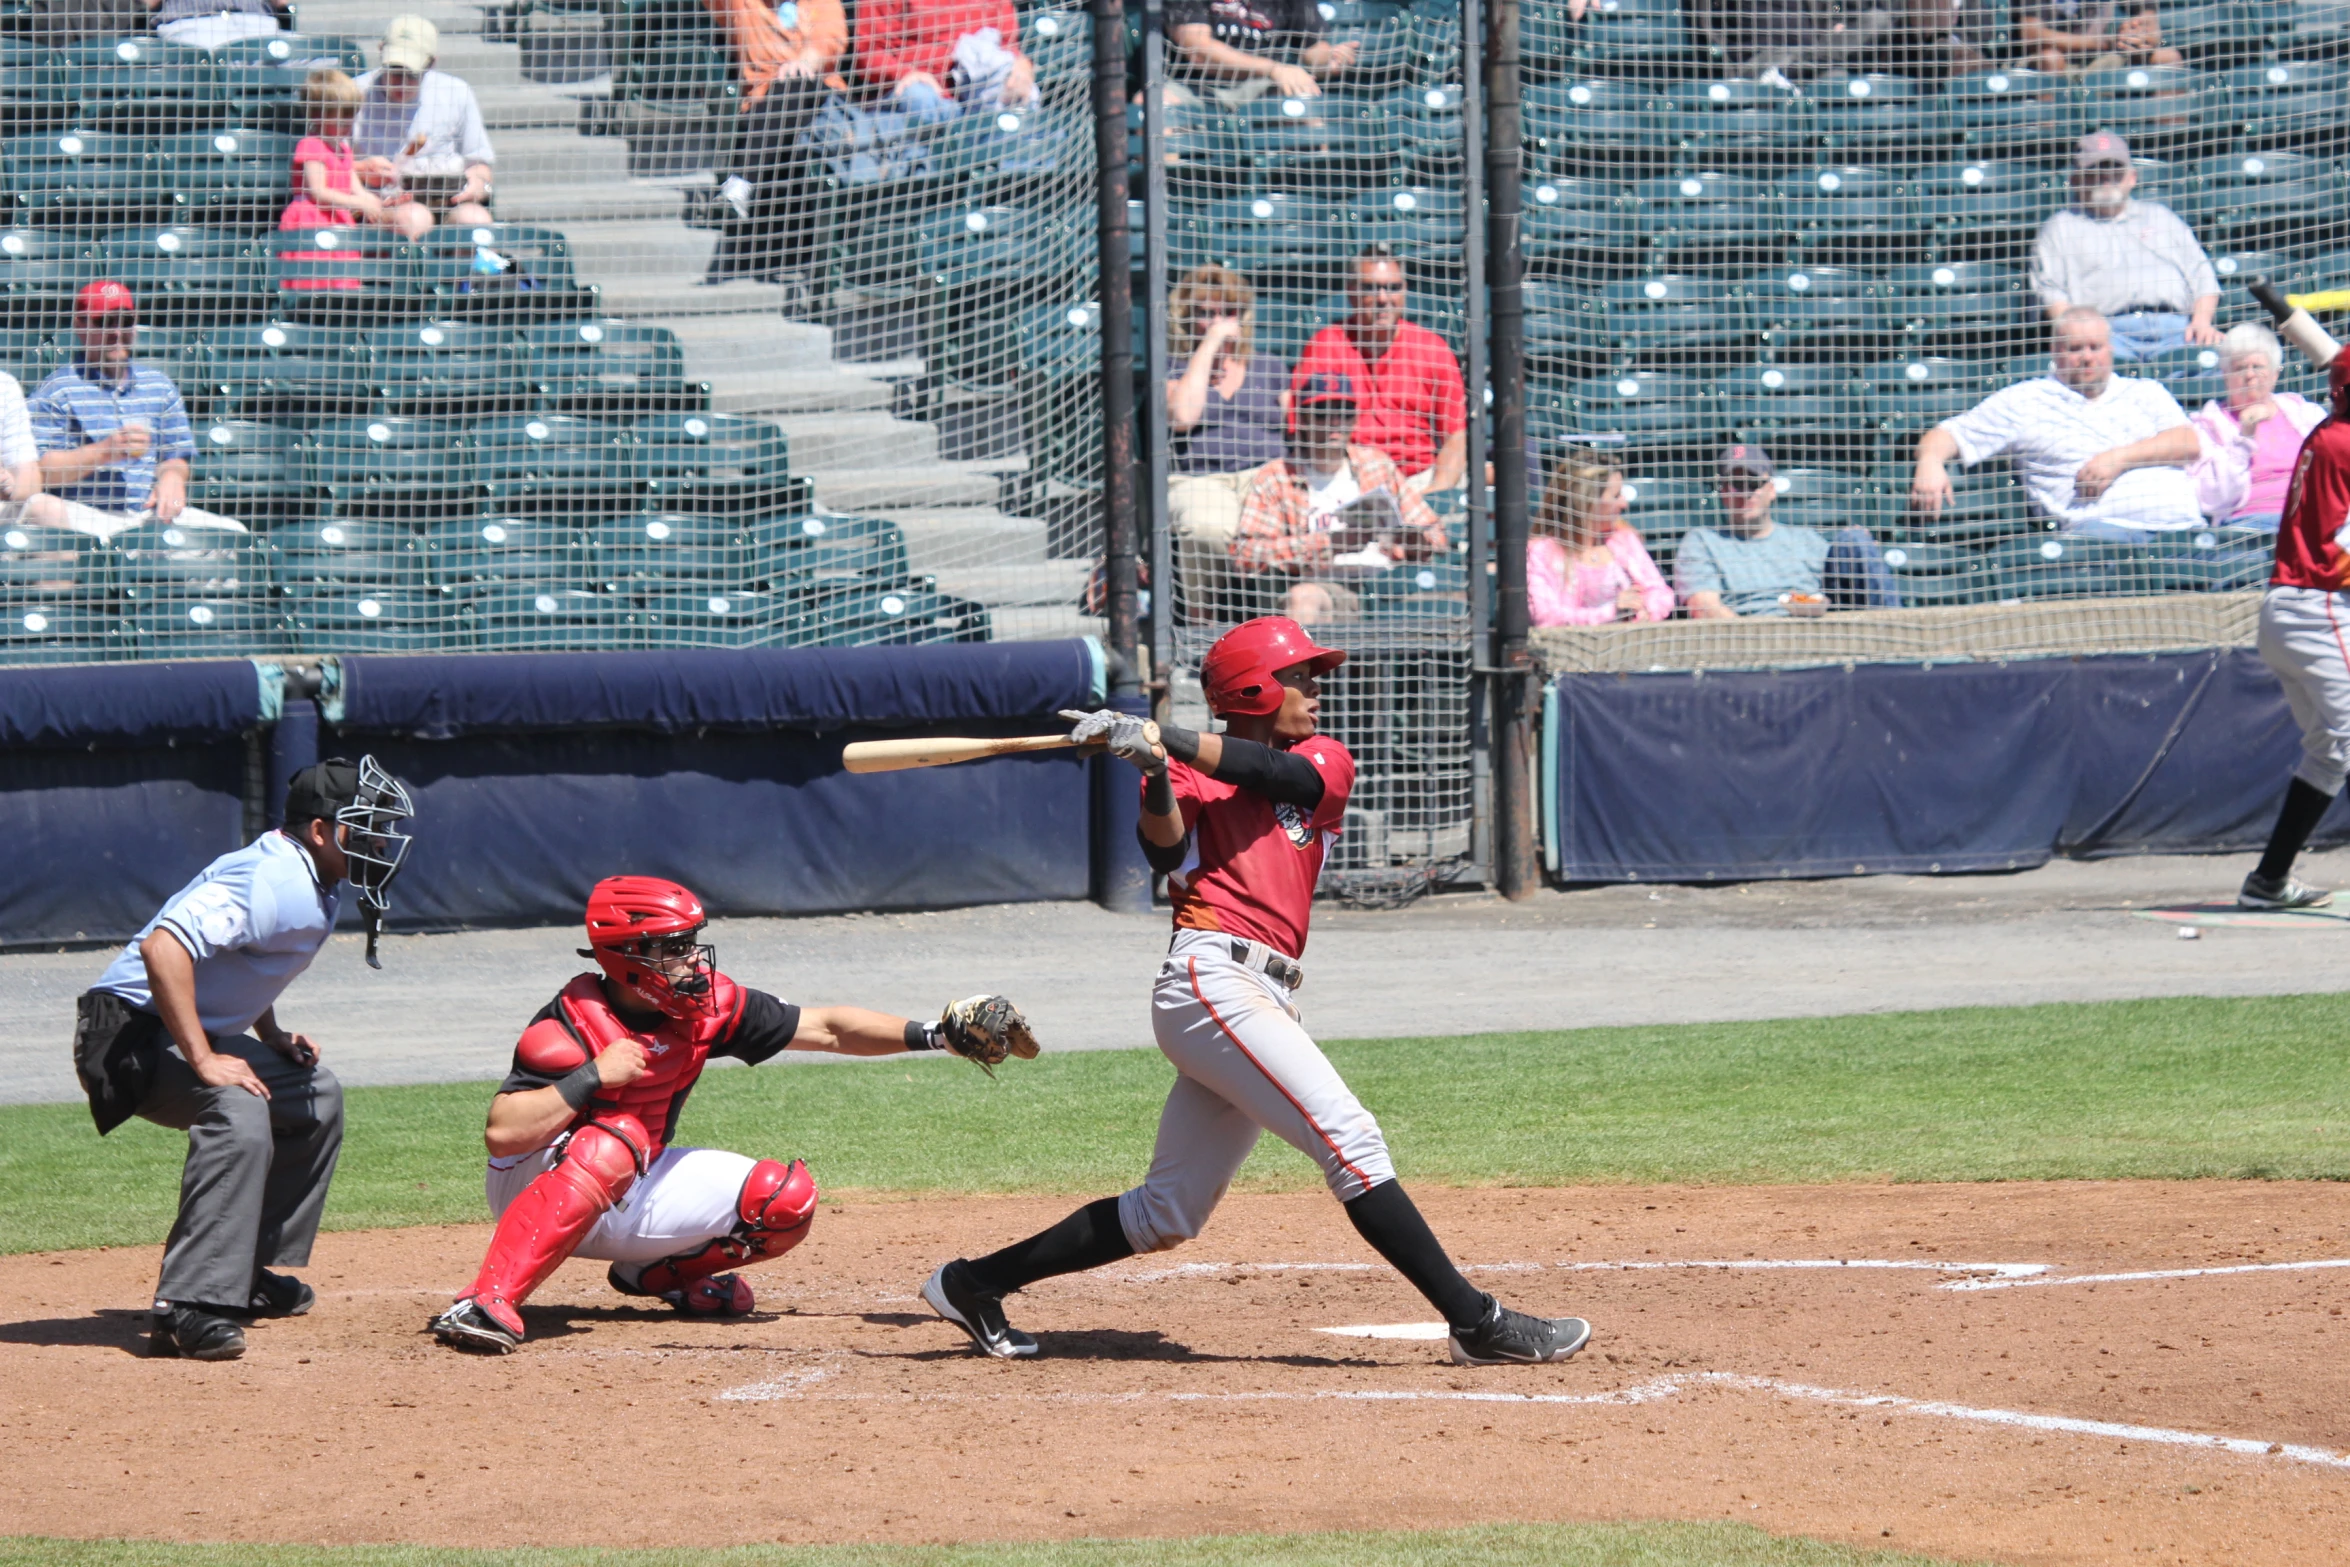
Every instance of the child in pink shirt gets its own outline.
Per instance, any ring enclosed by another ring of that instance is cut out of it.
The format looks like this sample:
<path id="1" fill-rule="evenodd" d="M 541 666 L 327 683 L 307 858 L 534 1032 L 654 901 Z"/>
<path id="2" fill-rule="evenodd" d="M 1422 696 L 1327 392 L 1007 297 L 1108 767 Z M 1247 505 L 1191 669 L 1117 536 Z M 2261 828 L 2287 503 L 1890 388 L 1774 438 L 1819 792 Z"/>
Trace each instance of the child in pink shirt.
<path id="1" fill-rule="evenodd" d="M 298 142 L 293 158 L 293 198 L 280 216 L 281 231 L 365 224 L 384 226 L 410 241 L 421 238 L 434 224 L 426 207 L 396 195 L 388 200 L 365 188 L 355 176 L 355 161 L 348 137 L 362 102 L 361 90 L 343 71 L 314 70 L 305 81 L 303 95 L 311 131 Z"/>
<path id="2" fill-rule="evenodd" d="M 1621 621 L 1660 621 L 1670 616 L 1675 599 L 1636 532 L 1622 521 L 1626 506 L 1622 472 L 1588 452 L 1570 451 L 1561 458 L 1531 521 L 1527 553 L 1527 585 L 1530 620 L 1534 626 L 1606 624 Z"/>

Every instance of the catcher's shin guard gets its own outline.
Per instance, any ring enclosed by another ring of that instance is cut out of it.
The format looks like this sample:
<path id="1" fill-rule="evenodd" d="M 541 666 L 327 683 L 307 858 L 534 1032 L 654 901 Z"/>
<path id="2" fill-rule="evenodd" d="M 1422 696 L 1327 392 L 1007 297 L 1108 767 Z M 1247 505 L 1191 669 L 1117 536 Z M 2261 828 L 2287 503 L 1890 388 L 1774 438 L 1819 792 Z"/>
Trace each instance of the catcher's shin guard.
<path id="1" fill-rule="evenodd" d="M 750 1286 L 723 1273 L 725 1269 L 780 1257 L 806 1238 L 818 1201 L 818 1192 L 803 1162 L 795 1160 L 789 1166 L 763 1159 L 753 1166 L 738 1198 L 738 1223 L 732 1232 L 690 1252 L 647 1265 L 637 1280 L 638 1290 L 668 1299 L 688 1315 L 741 1315 L 754 1305 Z"/>
<path id="2" fill-rule="evenodd" d="M 649 1141 L 640 1122 L 624 1113 L 607 1112 L 572 1133 L 559 1161 L 530 1184 L 502 1214 L 479 1275 L 458 1299 L 474 1301 L 518 1336 L 522 1328 L 517 1307 L 570 1255 L 600 1218 L 643 1175 Z"/>

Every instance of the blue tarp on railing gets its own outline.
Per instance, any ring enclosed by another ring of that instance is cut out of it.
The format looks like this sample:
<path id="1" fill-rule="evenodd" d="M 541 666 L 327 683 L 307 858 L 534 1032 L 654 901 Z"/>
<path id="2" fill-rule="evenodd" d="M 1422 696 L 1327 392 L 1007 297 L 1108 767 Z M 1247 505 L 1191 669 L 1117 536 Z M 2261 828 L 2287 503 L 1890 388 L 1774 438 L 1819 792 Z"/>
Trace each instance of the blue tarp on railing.
<path id="1" fill-rule="evenodd" d="M 2249 648 L 2183 654 L 2027 660 L 2004 664 L 1874 665 L 1794 671 L 1565 676 L 1552 686 L 1546 728 L 1546 860 L 1559 881 L 1694 880 L 2027 868 L 2055 857 L 2254 848 L 2264 841 L 2298 753 L 2299 739 L 2275 678 Z M 2320 829 L 2321 842 L 2350 837 L 2350 810 L 2338 806 Z"/>

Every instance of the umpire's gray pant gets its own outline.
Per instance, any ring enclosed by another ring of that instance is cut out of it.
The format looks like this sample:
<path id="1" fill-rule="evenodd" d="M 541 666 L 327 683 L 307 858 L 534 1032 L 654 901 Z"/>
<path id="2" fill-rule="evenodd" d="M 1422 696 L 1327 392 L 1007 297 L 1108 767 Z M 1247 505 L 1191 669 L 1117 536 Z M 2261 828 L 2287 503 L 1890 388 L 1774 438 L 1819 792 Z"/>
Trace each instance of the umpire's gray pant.
<path id="1" fill-rule="evenodd" d="M 300 1266 L 308 1262 L 344 1133 L 342 1093 L 337 1077 L 323 1067 L 298 1065 L 251 1036 L 213 1039 L 214 1051 L 244 1059 L 272 1093 L 266 1101 L 239 1087 L 205 1086 L 175 1048 L 163 1051 L 153 1083 L 137 1111 L 143 1119 L 190 1134 L 178 1213 L 165 1247 L 157 1303 L 194 1304 L 244 1311 L 251 1298 L 257 1270 L 271 1265 Z"/>

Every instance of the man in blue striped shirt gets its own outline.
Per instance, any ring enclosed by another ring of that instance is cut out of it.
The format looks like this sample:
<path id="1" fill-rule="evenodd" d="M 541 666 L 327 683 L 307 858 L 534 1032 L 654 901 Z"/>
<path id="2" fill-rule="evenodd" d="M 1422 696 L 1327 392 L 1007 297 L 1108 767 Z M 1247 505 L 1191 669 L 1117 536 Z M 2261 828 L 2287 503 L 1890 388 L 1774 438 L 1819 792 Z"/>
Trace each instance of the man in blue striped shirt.
<path id="1" fill-rule="evenodd" d="M 196 447 L 184 403 L 168 375 L 131 357 L 137 319 L 134 295 L 121 283 L 105 279 L 84 286 L 76 300 L 77 354 L 44 379 L 28 405 L 39 448 L 44 490 L 66 503 L 74 527 L 104 537 L 144 521 L 244 531 L 239 523 L 188 506 L 185 499 Z"/>

